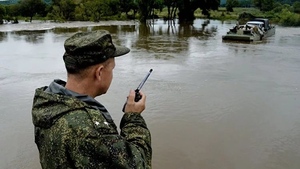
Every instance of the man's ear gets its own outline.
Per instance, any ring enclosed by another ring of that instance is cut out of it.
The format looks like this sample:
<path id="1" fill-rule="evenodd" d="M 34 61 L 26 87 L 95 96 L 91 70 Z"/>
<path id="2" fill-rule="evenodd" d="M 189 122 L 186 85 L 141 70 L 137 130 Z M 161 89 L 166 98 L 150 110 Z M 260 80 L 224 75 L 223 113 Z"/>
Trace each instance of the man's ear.
<path id="1" fill-rule="evenodd" d="M 103 80 L 102 79 L 104 67 L 103 65 L 100 65 L 96 67 L 95 76 L 95 78 L 99 81 Z"/>

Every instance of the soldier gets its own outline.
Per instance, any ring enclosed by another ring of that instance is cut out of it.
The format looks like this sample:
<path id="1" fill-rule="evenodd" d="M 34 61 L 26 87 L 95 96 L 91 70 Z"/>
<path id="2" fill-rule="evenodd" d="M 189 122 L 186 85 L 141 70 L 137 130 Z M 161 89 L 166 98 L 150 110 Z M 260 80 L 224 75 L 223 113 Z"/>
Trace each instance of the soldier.
<path id="1" fill-rule="evenodd" d="M 121 132 L 119 134 L 116 126 L 109 113 L 104 106 L 94 99 L 95 97 L 106 93 L 111 83 L 113 75 L 112 72 L 115 66 L 115 57 L 127 54 L 130 50 L 125 47 L 117 47 L 112 42 L 111 35 L 105 30 L 96 31 L 76 34 L 66 40 L 64 45 L 65 51 L 63 58 L 67 72 L 67 82 L 60 80 L 55 80 L 48 86 L 36 89 L 33 103 L 32 114 L 33 122 L 35 130 L 35 142 L 39 150 L 41 167 L 45 169 L 62 168 L 109 168 L 113 169 L 122 168 L 151 168 L 151 162 L 152 154 L 150 133 L 141 114 L 145 107 L 145 102 L 146 96 L 141 92 L 142 99 L 137 102 L 134 101 L 135 93 L 133 90 L 130 91 L 124 113 L 120 125 Z"/>

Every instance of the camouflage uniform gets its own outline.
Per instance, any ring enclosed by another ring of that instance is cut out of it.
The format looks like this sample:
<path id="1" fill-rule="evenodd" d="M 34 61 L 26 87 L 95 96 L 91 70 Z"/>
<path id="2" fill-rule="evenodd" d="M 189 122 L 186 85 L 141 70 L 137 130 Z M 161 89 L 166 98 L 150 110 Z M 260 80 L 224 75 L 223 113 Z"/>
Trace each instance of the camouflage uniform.
<path id="1" fill-rule="evenodd" d="M 49 87 L 44 87 L 36 90 L 32 111 L 33 121 L 35 128 L 35 141 L 38 147 L 40 154 L 40 161 L 43 168 L 134 168 L 151 168 L 151 142 L 150 133 L 142 116 L 137 113 L 128 113 L 124 114 L 120 125 L 121 133 L 119 136 L 115 123 L 100 111 L 100 108 L 90 105 L 83 101 L 73 96 L 69 96 L 62 92 L 57 92 L 53 93 L 48 91 Z M 57 85 L 63 85 L 63 81 L 55 81 L 50 86 L 54 83 Z M 77 94 L 83 98 L 87 96 Z"/>
<path id="2" fill-rule="evenodd" d="M 142 116 L 137 113 L 125 113 L 122 118 L 120 125 L 121 133 L 119 134 L 116 126 L 107 110 L 98 102 L 93 98 L 87 95 L 82 95 L 69 90 L 65 88 L 65 82 L 60 80 L 54 80 L 48 87 L 37 88 L 33 102 L 32 115 L 35 132 L 35 142 L 39 150 L 40 156 L 40 162 L 43 169 L 66 168 L 107 168 L 111 169 L 120 168 L 151 168 L 151 162 L 152 154 L 150 133 Z M 112 43 L 110 34 L 106 31 L 98 31 L 90 33 L 80 33 L 68 39 L 65 43 L 66 52 L 63 57 L 67 68 L 72 71 L 81 68 L 94 64 L 100 63 L 111 57 L 119 56 L 129 52 L 129 49 L 115 47 Z"/>

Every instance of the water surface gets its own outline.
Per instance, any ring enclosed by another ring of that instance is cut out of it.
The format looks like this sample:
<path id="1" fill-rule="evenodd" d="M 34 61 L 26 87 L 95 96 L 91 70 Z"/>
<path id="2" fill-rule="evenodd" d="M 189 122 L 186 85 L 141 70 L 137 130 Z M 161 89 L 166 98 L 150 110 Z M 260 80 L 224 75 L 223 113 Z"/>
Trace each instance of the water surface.
<path id="1" fill-rule="evenodd" d="M 230 169 L 281 169 L 285 168 L 298 169 L 300 165 L 300 59 L 300 28 L 284 27 L 277 26 L 276 35 L 261 42 L 254 43 L 224 42 L 220 39 L 236 22 L 207 21 L 198 19 L 191 25 L 179 25 L 176 21 L 170 23 L 160 20 L 152 21 L 145 25 L 140 25 L 136 22 L 102 22 L 98 23 L 82 22 L 74 22 L 61 24 L 49 23 L 23 23 L 16 25 L 0 25 L 0 90 L 1 94 L 0 105 L 0 168 L 6 169 L 11 168 L 40 169 L 38 152 L 34 142 L 33 127 L 31 119 L 31 107 L 35 88 L 47 85 L 54 79 L 59 78 L 65 80 L 66 75 L 62 57 L 64 50 L 63 46 L 64 40 L 79 31 L 88 31 L 100 29 L 105 29 L 112 32 L 115 44 L 128 46 L 132 50 L 127 56 L 116 58 L 116 65 L 113 82 L 108 93 L 97 98 L 111 113 L 117 124 L 122 116 L 121 110 L 129 90 L 137 87 L 140 82 L 150 69 L 154 70 L 142 90 L 147 94 L 147 108 L 143 115 L 152 134 L 153 158 L 153 168 Z"/>

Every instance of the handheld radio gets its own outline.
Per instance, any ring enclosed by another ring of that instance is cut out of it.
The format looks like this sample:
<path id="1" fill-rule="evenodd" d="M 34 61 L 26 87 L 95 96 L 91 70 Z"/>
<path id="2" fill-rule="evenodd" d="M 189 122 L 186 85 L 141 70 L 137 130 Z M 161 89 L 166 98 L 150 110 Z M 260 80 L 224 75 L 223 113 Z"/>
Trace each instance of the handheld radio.
<path id="1" fill-rule="evenodd" d="M 151 73 L 152 73 L 153 69 L 150 69 L 150 70 L 146 76 L 139 85 L 135 91 L 135 97 L 134 101 L 137 102 L 142 98 L 142 97 L 139 92 L 143 86 L 144 84 L 147 80 Z M 125 112 L 125 108 L 127 103 L 127 100 L 123 107 L 122 111 Z"/>

